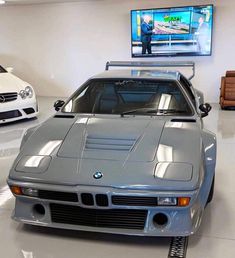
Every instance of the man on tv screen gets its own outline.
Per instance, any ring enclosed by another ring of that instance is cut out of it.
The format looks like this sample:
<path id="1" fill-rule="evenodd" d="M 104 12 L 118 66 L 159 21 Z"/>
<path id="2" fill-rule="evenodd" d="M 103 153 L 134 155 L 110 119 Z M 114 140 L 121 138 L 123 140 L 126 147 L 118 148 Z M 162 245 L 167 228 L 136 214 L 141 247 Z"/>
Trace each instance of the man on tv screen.
<path id="1" fill-rule="evenodd" d="M 155 31 L 149 23 L 150 23 L 151 19 L 150 15 L 144 15 L 142 24 L 141 25 L 141 34 L 142 50 L 142 54 L 146 54 L 146 50 L 148 53 L 148 54 L 152 54 L 151 45 L 151 37 L 154 32 L 155 34 Z"/>
<path id="2" fill-rule="evenodd" d="M 196 33 L 197 37 L 198 49 L 198 51 L 202 53 L 206 53 L 207 51 L 208 32 L 209 30 L 208 25 L 205 21 L 205 18 L 202 16 L 201 16 L 198 21 L 199 25 Z"/>

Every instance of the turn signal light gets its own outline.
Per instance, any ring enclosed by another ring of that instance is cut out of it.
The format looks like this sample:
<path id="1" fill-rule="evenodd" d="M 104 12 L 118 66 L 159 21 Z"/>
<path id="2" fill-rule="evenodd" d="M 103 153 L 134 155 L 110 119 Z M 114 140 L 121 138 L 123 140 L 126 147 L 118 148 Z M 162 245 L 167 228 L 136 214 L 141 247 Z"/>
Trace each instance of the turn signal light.
<path id="1" fill-rule="evenodd" d="M 17 186 L 10 186 L 10 188 L 13 194 L 18 195 L 22 195 L 23 194 L 22 191 L 21 187 Z"/>
<path id="2" fill-rule="evenodd" d="M 178 206 L 183 207 L 188 206 L 190 202 L 190 197 L 179 197 L 178 200 Z"/>
<path id="3" fill-rule="evenodd" d="M 26 188 L 17 186 L 10 186 L 10 188 L 13 194 L 17 195 L 21 195 L 33 197 L 38 197 L 38 190 L 30 188 Z"/>

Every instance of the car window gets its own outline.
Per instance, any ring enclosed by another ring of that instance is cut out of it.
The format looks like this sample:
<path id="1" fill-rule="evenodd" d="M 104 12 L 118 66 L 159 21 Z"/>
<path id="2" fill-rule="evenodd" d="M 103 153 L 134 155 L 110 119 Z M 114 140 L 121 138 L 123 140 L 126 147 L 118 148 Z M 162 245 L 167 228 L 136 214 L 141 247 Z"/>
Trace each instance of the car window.
<path id="1" fill-rule="evenodd" d="M 73 95 L 69 100 L 61 112 L 84 113 L 107 114 L 121 114 L 132 113 L 144 115 L 170 115 L 174 114 L 181 115 L 192 115 L 192 111 L 188 103 L 176 82 L 172 81 L 137 80 L 94 80 L 96 79 L 90 81 Z"/>
<path id="2" fill-rule="evenodd" d="M 7 73 L 7 72 L 1 65 L 0 68 L 0 73 Z"/>

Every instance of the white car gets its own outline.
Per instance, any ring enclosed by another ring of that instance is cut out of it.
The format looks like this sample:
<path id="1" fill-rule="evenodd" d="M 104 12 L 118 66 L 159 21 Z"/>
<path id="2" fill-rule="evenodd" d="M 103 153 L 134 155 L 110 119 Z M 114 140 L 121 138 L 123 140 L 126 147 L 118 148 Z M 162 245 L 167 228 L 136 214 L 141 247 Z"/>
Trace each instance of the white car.
<path id="1" fill-rule="evenodd" d="M 5 123 L 11 122 L 22 119 L 36 117 L 38 113 L 38 107 L 36 97 L 34 90 L 31 85 L 12 74 L 12 68 L 8 68 L 4 69 L 1 65 L 0 67 L 0 124 Z"/>

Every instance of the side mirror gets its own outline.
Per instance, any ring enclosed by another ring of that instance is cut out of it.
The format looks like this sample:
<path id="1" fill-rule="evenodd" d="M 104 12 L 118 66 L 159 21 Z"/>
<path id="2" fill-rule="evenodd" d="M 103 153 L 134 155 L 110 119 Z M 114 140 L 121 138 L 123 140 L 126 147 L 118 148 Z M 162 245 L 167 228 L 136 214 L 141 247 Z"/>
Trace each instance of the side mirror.
<path id="1" fill-rule="evenodd" d="M 14 69 L 13 67 L 7 67 L 6 70 L 8 73 L 13 73 Z"/>
<path id="2" fill-rule="evenodd" d="M 207 116 L 211 110 L 212 108 L 210 104 L 206 103 L 205 104 L 201 104 L 199 107 L 200 111 L 202 111 L 201 117 L 203 118 Z"/>
<path id="3" fill-rule="evenodd" d="M 66 102 L 62 100 L 58 100 L 54 103 L 54 107 L 56 111 L 59 111 L 61 108 L 65 103 Z"/>

